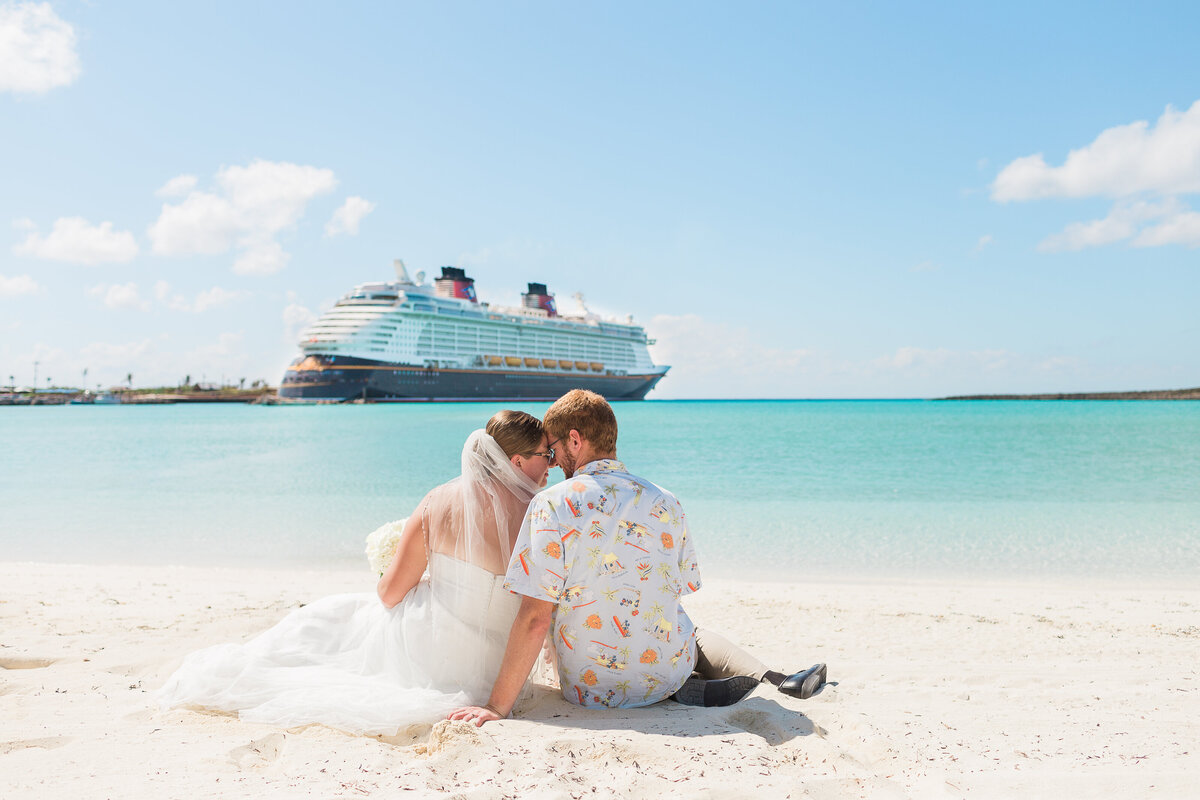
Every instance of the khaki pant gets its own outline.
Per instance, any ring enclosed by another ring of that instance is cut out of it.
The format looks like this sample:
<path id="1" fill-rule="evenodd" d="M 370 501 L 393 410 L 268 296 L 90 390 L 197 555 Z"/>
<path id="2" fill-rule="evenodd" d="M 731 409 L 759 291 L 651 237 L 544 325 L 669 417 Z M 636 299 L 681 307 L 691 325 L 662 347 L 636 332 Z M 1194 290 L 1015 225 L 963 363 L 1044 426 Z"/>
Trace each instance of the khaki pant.
<path id="1" fill-rule="evenodd" d="M 761 681 L 768 669 L 765 665 L 718 633 L 710 629 L 696 628 L 696 656 L 695 672 L 705 679 L 709 680 L 737 676 L 749 676 Z"/>

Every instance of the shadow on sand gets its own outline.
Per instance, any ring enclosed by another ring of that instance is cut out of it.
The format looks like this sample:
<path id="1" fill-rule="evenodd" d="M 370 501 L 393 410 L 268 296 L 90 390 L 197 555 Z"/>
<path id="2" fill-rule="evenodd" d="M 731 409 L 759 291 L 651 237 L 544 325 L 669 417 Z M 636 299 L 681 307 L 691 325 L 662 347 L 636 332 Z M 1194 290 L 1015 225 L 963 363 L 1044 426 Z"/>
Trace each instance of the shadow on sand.
<path id="1" fill-rule="evenodd" d="M 776 693 L 769 687 L 761 687 L 746 698 L 732 706 L 709 708 L 684 705 L 668 700 L 646 707 L 627 709 L 584 709 L 569 703 L 554 688 L 535 686 L 531 697 L 521 705 L 517 718 L 528 722 L 581 731 L 604 731 L 627 730 L 645 734 L 683 737 L 724 736 L 742 731 L 760 737 L 769 745 L 778 746 L 798 737 L 820 733 L 809 718 L 799 711 L 782 705 L 771 695 Z"/>

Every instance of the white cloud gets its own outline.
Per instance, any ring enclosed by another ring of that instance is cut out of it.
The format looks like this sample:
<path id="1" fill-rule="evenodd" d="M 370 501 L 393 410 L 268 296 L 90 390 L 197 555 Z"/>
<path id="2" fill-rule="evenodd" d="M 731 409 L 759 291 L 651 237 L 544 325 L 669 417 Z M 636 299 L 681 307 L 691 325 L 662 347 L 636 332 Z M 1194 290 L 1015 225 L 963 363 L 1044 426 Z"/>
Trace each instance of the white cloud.
<path id="1" fill-rule="evenodd" d="M 7 297 L 13 297 L 37 292 L 40 288 L 34 279 L 28 275 L 18 275 L 10 277 L 0 274 L 0 298 Z"/>
<path id="2" fill-rule="evenodd" d="M 332 236 L 343 233 L 357 236 L 361 220 L 375 208 L 375 204 L 357 196 L 350 196 L 345 201 L 343 205 L 337 209 L 325 227 L 326 236 Z"/>
<path id="3" fill-rule="evenodd" d="M 118 344 L 102 342 L 92 342 L 82 348 L 80 353 L 86 361 L 92 362 L 101 367 L 118 367 L 126 369 L 137 363 L 153 352 L 154 346 L 151 339 L 145 339 L 141 341 Z"/>
<path id="4" fill-rule="evenodd" d="M 240 379 L 250 380 L 264 377 L 264 371 L 277 379 L 276 370 L 282 375 L 282 364 L 273 362 L 268 366 L 262 363 L 255 363 L 251 356 L 253 351 L 243 331 L 221 333 L 207 343 L 198 345 L 177 355 L 176 362 L 187 365 L 185 372 L 193 381 L 213 383 L 237 384 Z"/>
<path id="5" fill-rule="evenodd" d="M 246 298 L 250 293 L 239 290 L 228 290 L 215 286 L 208 290 L 202 291 L 197 294 L 193 307 L 196 313 L 201 313 L 211 308 L 216 308 L 228 305 Z"/>
<path id="6" fill-rule="evenodd" d="M 336 180 L 331 170 L 293 164 L 257 160 L 248 165 L 221 168 L 216 175 L 217 190 L 213 192 L 191 190 L 180 203 L 164 204 L 160 216 L 148 230 L 155 254 L 172 256 L 200 254 L 216 255 L 235 248 L 238 252 L 233 268 L 237 274 L 271 274 L 284 269 L 289 257 L 275 238 L 281 232 L 295 226 L 304 213 L 308 202 L 317 196 L 334 190 Z M 189 176 L 178 176 L 163 187 L 179 189 L 187 186 Z"/>
<path id="7" fill-rule="evenodd" d="M 25 241 L 13 247 L 14 254 L 43 259 L 90 265 L 106 262 L 127 262 L 135 258 L 140 250 L 131 232 L 113 230 L 113 223 L 106 221 L 94 226 L 80 216 L 57 219 L 49 235 L 42 236 L 30 220 L 18 220 L 15 225 L 28 231 Z"/>
<path id="8" fill-rule="evenodd" d="M 268 275 L 276 273 L 282 270 L 290 259 L 290 255 L 286 253 L 278 242 L 274 241 L 256 242 L 246 248 L 234 262 L 233 271 L 240 275 Z"/>
<path id="9" fill-rule="evenodd" d="M 1161 223 L 1143 229 L 1133 242 L 1133 246 L 1142 247 L 1158 246 L 1169 244 L 1181 244 L 1192 248 L 1200 247 L 1200 213 L 1184 210 L 1171 215 Z"/>
<path id="10" fill-rule="evenodd" d="M 289 296 L 290 303 L 284 309 L 282 313 L 282 319 L 284 326 L 284 337 L 290 343 L 295 343 L 303 331 L 317 319 L 317 315 L 311 310 L 297 302 L 294 296 Z"/>
<path id="11" fill-rule="evenodd" d="M 23 3 L 0 4 L 0 90 L 23 93 L 41 93 L 57 87 L 69 85 L 79 77 L 82 70 L 76 49 L 76 35 L 72 26 L 57 16 L 49 3 Z"/>
<path id="12" fill-rule="evenodd" d="M 100 298 L 106 307 L 116 310 L 128 310 L 149 311 L 150 303 L 142 298 L 136 283 L 131 282 L 126 284 L 98 285 L 89 290 L 89 294 Z"/>
<path id="13" fill-rule="evenodd" d="M 218 382 L 222 377 L 234 381 L 247 367 L 247 350 L 244 334 L 240 333 L 221 333 L 207 342 L 187 348 L 175 348 L 167 335 L 127 342 L 96 341 L 82 347 L 77 356 L 61 358 L 55 369 L 75 373 L 87 366 L 93 381 L 107 385 L 126 382 L 126 374 L 133 372 L 133 386 L 174 385 L 188 375 L 195 381 Z"/>
<path id="14" fill-rule="evenodd" d="M 184 295 L 172 291 L 169 283 L 163 279 L 155 282 L 154 295 L 157 301 L 172 310 L 188 313 L 201 313 L 210 309 L 225 306 L 242 300 L 250 296 L 250 292 L 239 290 L 228 290 L 218 286 L 199 292 L 196 296 L 194 301 L 188 301 Z"/>
<path id="15" fill-rule="evenodd" d="M 1181 207 L 1177 200 L 1170 198 L 1160 203 L 1140 202 L 1118 202 L 1105 218 L 1084 222 L 1071 223 L 1060 233 L 1050 236 L 1038 245 L 1038 250 L 1045 252 L 1077 251 L 1090 247 L 1109 244 L 1132 237 L 1146 221 L 1165 216 L 1180 214 Z"/>
<path id="16" fill-rule="evenodd" d="M 245 349 L 242 344 L 244 336 L 241 332 L 235 333 L 227 332 L 219 335 L 218 340 L 212 344 L 199 346 L 192 351 L 193 357 L 219 365 L 223 363 L 223 359 L 236 358 L 239 365 L 244 359 Z"/>
<path id="17" fill-rule="evenodd" d="M 1035 369 L 1042 372 L 1053 373 L 1072 371 L 1080 371 L 1087 367 L 1086 362 L 1079 358 L 1071 356 L 1055 356 L 1046 358 L 1035 364 Z"/>
<path id="18" fill-rule="evenodd" d="M 869 366 L 880 369 L 930 374 L 948 369 L 974 368 L 989 371 L 1004 369 L 1012 363 L 1014 357 L 1012 353 L 1002 350 L 956 351 L 945 348 L 935 348 L 931 349 L 908 346 L 901 346 L 894 353 L 874 359 Z"/>
<path id="19" fill-rule="evenodd" d="M 198 182 L 198 178 L 194 175 L 184 174 L 171 179 L 158 190 L 156 191 L 156 195 L 160 197 L 179 197 L 184 196 L 194 190 Z"/>
<path id="20" fill-rule="evenodd" d="M 760 334 L 746 328 L 706 320 L 696 315 L 674 316 L 658 315 L 645 328 L 658 342 L 650 349 L 655 362 L 673 367 L 653 395 L 659 397 L 728 398 L 831 397 L 933 397 L 957 394 L 991 394 L 1015 391 L 1043 391 L 1046 384 L 1055 385 L 1088 372 L 1088 366 L 1076 359 L 1031 356 L 1003 349 L 956 350 L 944 347 L 899 346 L 882 355 L 845 358 L 811 348 L 766 345 Z"/>
<path id="21" fill-rule="evenodd" d="M 976 245 L 973 251 L 975 254 L 981 252 L 987 247 L 994 243 L 994 237 L 990 234 L 986 234 L 981 236 Z"/>
<path id="22" fill-rule="evenodd" d="M 1127 240 L 1136 248 L 1177 244 L 1200 247 L 1200 214 L 1191 211 L 1179 197 L 1200 192 L 1200 99 L 1182 113 L 1169 106 L 1153 126 L 1144 121 L 1108 128 L 1087 146 L 1070 152 L 1062 166 L 1049 167 L 1041 153 L 1016 159 L 1001 171 L 992 186 L 992 198 L 1001 202 L 1053 197 L 1114 197 L 1116 202 L 1105 218 L 1068 224 L 1062 231 L 1043 240 L 1037 247 L 1043 252 L 1075 251 Z"/>
<path id="23" fill-rule="evenodd" d="M 32 363 L 35 359 L 41 362 L 38 379 L 44 386 L 46 375 L 53 376 L 55 384 L 79 382 L 82 370 L 88 369 L 86 384 L 91 387 L 126 384 L 126 374 L 133 372 L 133 386 L 174 386 L 188 376 L 195 381 L 219 382 L 222 378 L 236 383 L 239 378 L 279 378 L 287 361 L 295 352 L 290 345 L 281 353 L 268 355 L 258 352 L 250 332 L 214 332 L 197 339 L 186 333 L 178 340 L 165 333 L 127 341 L 100 339 L 66 350 L 41 343 L 36 344 L 19 353 L 11 353 L 7 360 L 14 365 L 10 371 L 21 365 L 19 383 L 32 380 Z"/>
<path id="24" fill-rule="evenodd" d="M 232 203 L 225 198 L 209 193 L 193 192 L 179 205 L 164 204 L 158 220 L 149 228 L 148 233 L 154 252 L 161 255 L 213 255 L 225 252 L 232 247 L 242 227 Z"/>
<path id="25" fill-rule="evenodd" d="M 695 314 L 679 315 L 656 315 L 646 327 L 656 342 L 650 349 L 655 363 L 672 365 L 663 388 L 668 396 L 766 397 L 797 396 L 801 388 L 795 376 L 814 364 L 814 352 L 803 348 L 775 348 L 764 345 L 759 338 L 746 329 L 708 321 Z M 713 394 L 715 383 L 723 387 Z"/>
<path id="26" fill-rule="evenodd" d="M 244 377 L 251 369 L 244 332 L 226 332 L 218 335 L 217 340 L 210 344 L 197 346 L 183 357 L 183 362 L 192 365 L 191 371 L 194 378 L 197 374 L 206 375 L 210 381 L 237 382 L 238 377 Z"/>
<path id="27" fill-rule="evenodd" d="M 918 273 L 925 272 L 933 272 L 939 269 L 938 265 L 932 261 L 927 260 L 914 265 L 909 271 Z"/>
<path id="28" fill-rule="evenodd" d="M 1101 196 L 1119 198 L 1148 193 L 1164 196 L 1200 192 L 1200 101 L 1196 101 L 1188 111 L 1180 112 L 1168 106 L 1153 128 L 1145 120 L 1106 129 L 1089 145 L 1070 152 L 1062 166 L 1050 167 L 1041 153 L 1016 159 L 1001 170 L 992 186 L 992 199 L 1002 202 L 1052 197 L 1079 198 Z"/>
<path id="29" fill-rule="evenodd" d="M 154 380 L 146 380 L 147 373 L 173 372 L 175 361 L 170 354 L 161 351 L 154 340 L 148 338 L 138 341 L 119 343 L 99 341 L 92 342 L 81 347 L 77 355 L 72 357 L 63 355 L 57 368 L 70 374 L 78 374 L 83 367 L 89 370 L 88 385 L 112 386 L 117 385 L 126 385 L 127 376 L 131 375 L 135 386 L 154 385 Z"/>
<path id="30" fill-rule="evenodd" d="M 160 303 L 167 306 L 170 310 L 184 312 L 192 312 L 192 306 L 183 295 L 176 293 L 172 293 L 171 288 L 168 282 L 164 280 L 160 280 L 155 283 L 154 290 L 155 299 Z"/>

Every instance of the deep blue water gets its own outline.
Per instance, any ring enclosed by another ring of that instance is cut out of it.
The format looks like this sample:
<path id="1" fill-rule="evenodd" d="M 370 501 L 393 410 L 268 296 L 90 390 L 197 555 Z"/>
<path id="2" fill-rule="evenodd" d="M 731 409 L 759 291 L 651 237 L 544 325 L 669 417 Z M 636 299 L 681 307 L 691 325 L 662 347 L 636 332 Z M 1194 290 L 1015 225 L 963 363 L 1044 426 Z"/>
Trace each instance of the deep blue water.
<path id="1" fill-rule="evenodd" d="M 1200 402 L 661 401 L 619 404 L 619 455 L 630 469 L 674 491 L 686 509 L 706 575 L 775 578 L 796 575 L 927 577 L 1075 577 L 1200 580 Z M 467 403 L 381 406 L 88 406 L 0 408 L 0 559 L 114 563 L 360 565 L 364 535 L 384 522 L 406 516 L 426 490 L 457 473 L 462 440 L 501 405 Z M 546 404 L 517 406 L 540 416 Z"/>

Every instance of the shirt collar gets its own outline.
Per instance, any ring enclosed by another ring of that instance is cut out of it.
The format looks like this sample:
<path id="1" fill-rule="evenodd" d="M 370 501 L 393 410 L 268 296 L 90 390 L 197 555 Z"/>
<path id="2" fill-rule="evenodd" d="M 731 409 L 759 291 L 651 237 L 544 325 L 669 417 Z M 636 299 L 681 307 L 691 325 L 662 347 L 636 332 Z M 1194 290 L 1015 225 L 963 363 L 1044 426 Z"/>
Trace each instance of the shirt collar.
<path id="1" fill-rule="evenodd" d="M 576 475 L 587 474 L 595 475 L 608 472 L 627 472 L 626 466 L 620 461 L 616 459 L 599 459 L 587 463 L 576 469 Z"/>

